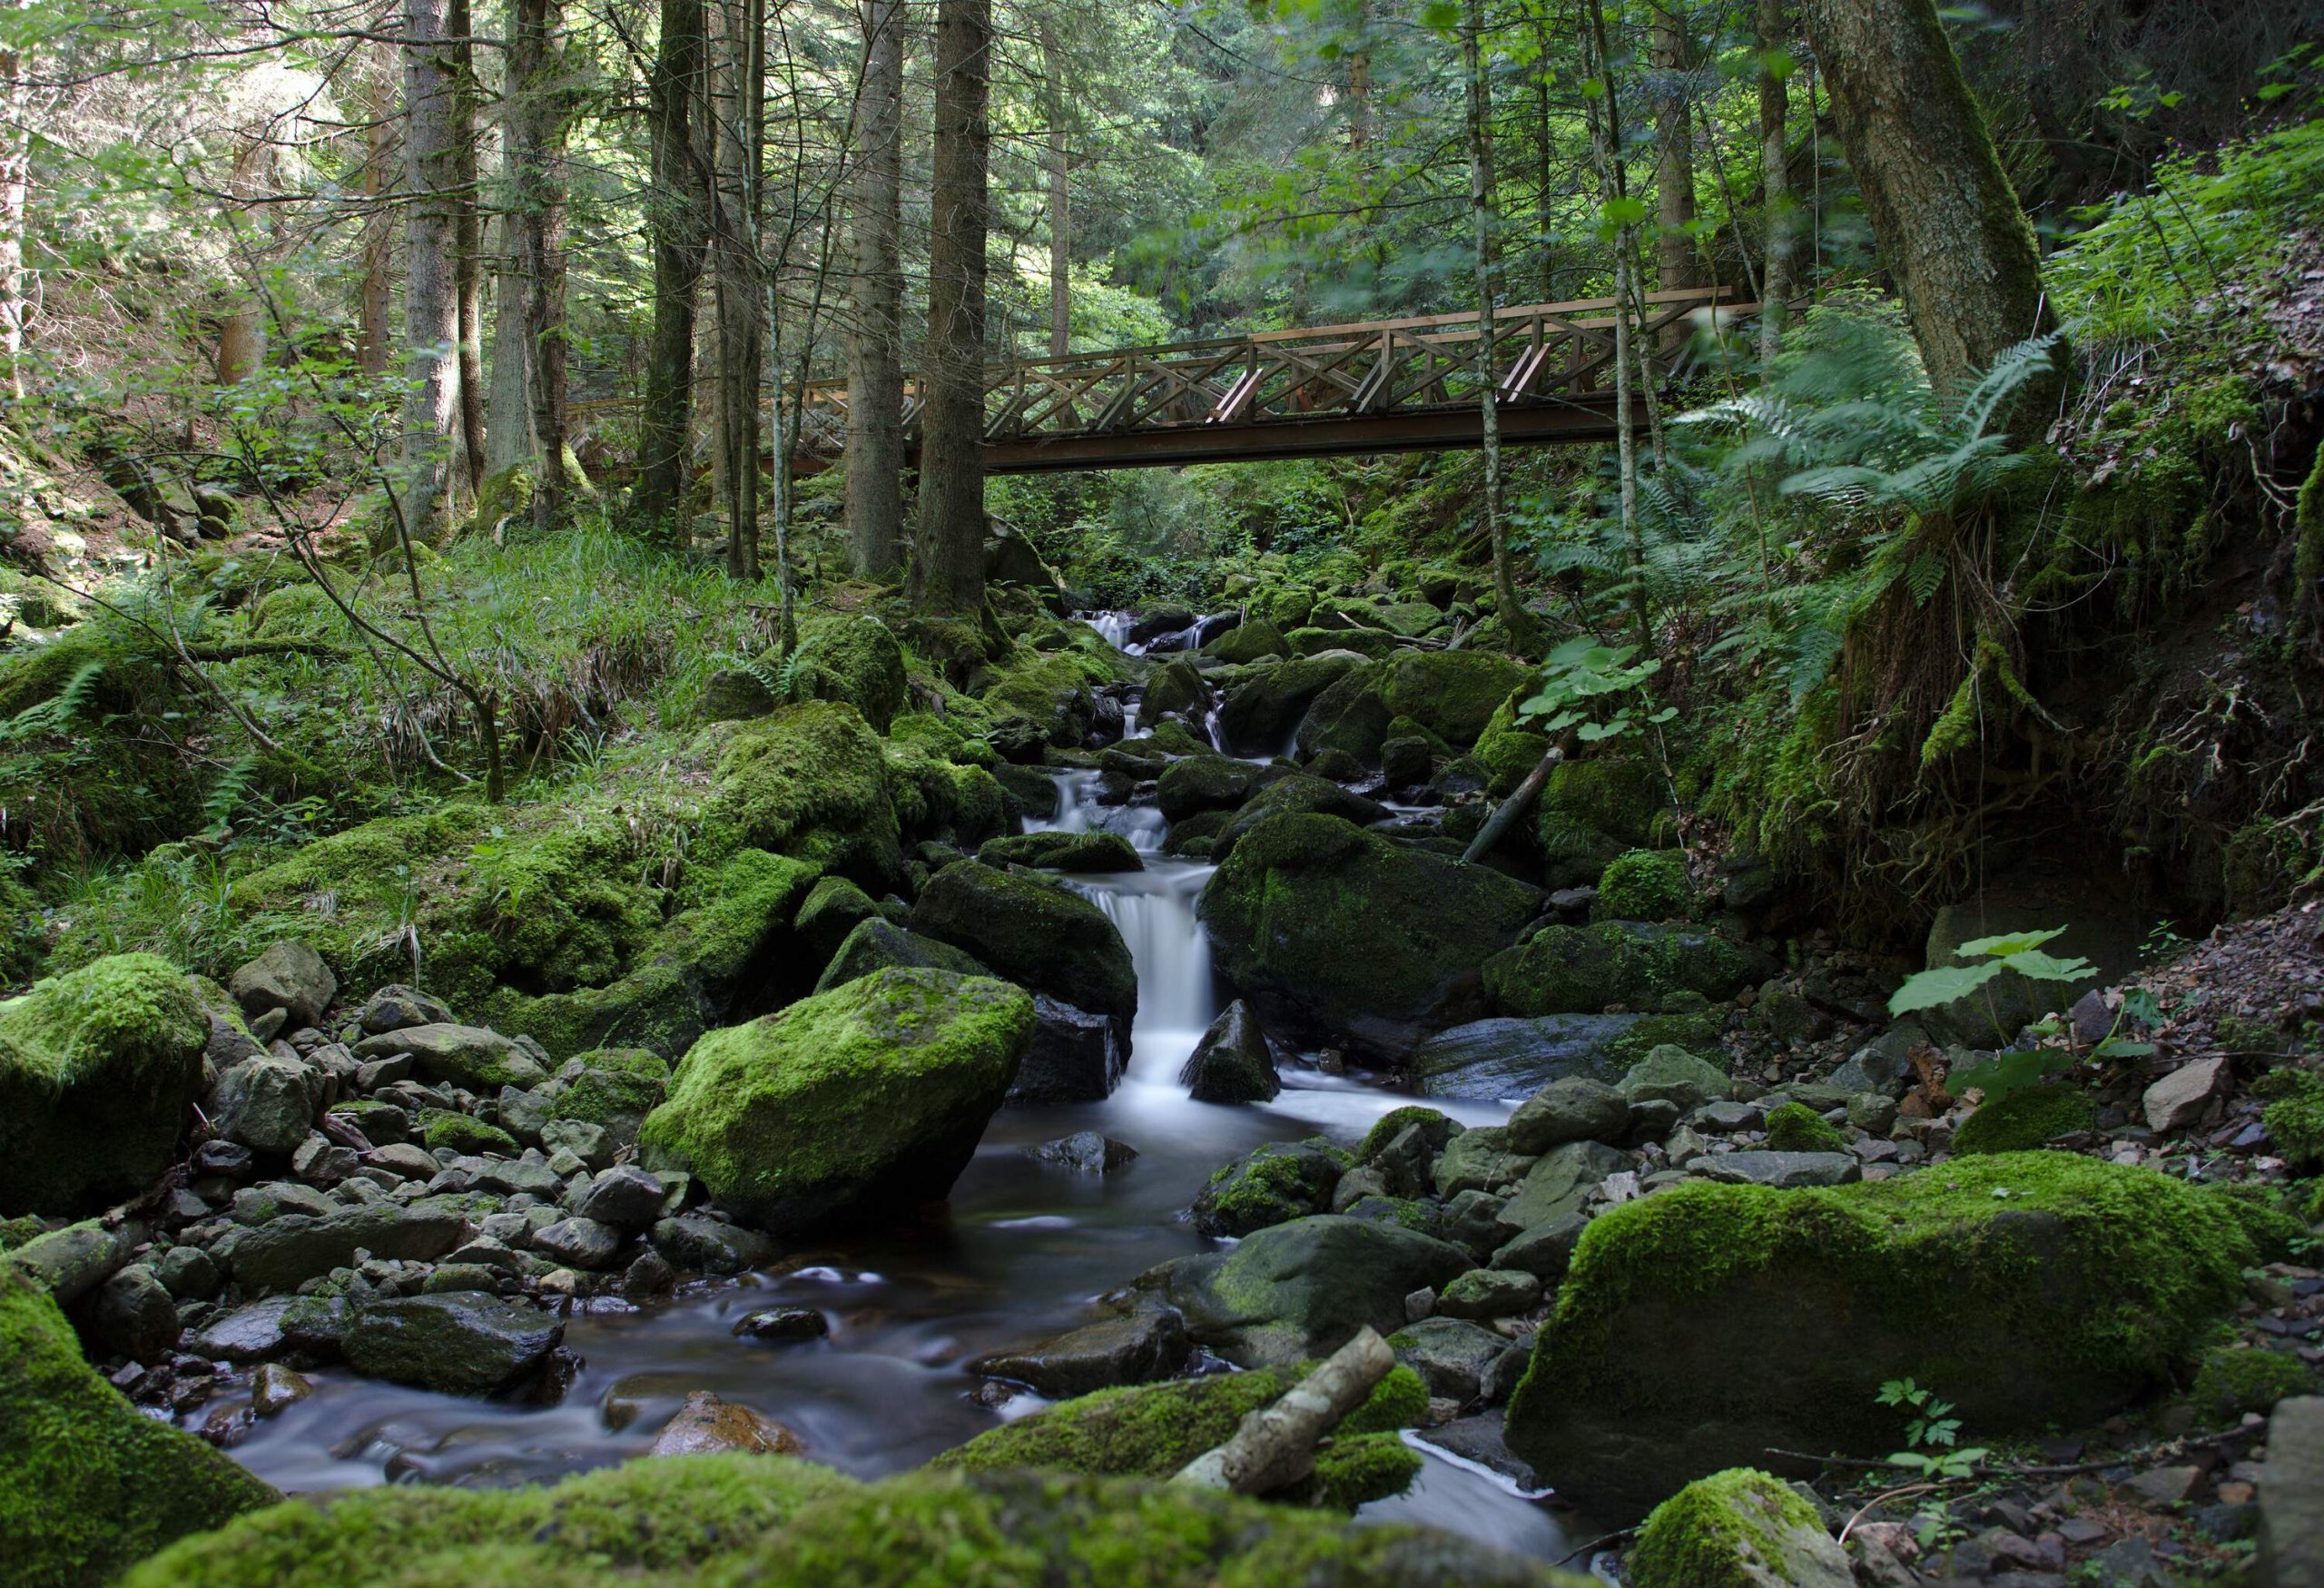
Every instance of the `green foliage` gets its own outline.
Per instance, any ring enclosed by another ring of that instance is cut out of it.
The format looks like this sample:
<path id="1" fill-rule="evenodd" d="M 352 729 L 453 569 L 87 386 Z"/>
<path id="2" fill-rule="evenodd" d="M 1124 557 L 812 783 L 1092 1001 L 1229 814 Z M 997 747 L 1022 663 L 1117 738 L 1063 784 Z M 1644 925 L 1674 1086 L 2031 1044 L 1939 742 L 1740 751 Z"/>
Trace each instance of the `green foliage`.
<path id="1" fill-rule="evenodd" d="M 1560 644 L 1544 661 L 1541 687 L 1516 705 L 1516 720 L 1520 725 L 1554 737 L 1571 730 L 1585 745 L 1616 738 L 1668 722 L 1678 715 L 1674 706 L 1649 712 L 1643 710 L 1643 686 L 1663 666 L 1658 657 L 1633 663 L 1639 645 L 1609 646 L 1585 636 Z"/>
<path id="2" fill-rule="evenodd" d="M 1659 922 L 1686 917 L 1693 912 L 1695 899 L 1685 854 L 1682 851 L 1635 849 L 1623 853 L 1608 864 L 1598 884 L 1598 895 L 1592 906 L 1593 917 L 1600 920 Z"/>
<path id="3" fill-rule="evenodd" d="M 2260 1346 L 2227 1346 L 2206 1354 L 2200 1365 L 2187 1399 L 2203 1417 L 2214 1424 L 2227 1424 L 2248 1413 L 2266 1414 L 2281 1399 L 2312 1393 L 2317 1375 L 2294 1356 Z"/>
<path id="4" fill-rule="evenodd" d="M 1908 977 L 1889 1000 L 1890 1014 L 1897 1016 L 1945 1004 L 1973 993 L 2007 969 L 2036 981 L 2067 983 L 2090 976 L 2094 969 L 2085 959 L 2062 960 L 2041 952 L 2041 945 L 2063 934 L 2068 928 L 2062 928 L 1982 938 L 1961 943 L 1957 955 L 1984 959 L 1984 963 L 1931 968 Z"/>
<path id="5" fill-rule="evenodd" d="M 2324 1080 L 2310 1070 L 2286 1068 L 2269 1072 L 2251 1086 L 2254 1093 L 2270 1100 L 2260 1117 L 2273 1145 L 2297 1172 L 2324 1167 Z"/>
<path id="6" fill-rule="evenodd" d="M 2058 1136 L 2090 1128 L 2095 1111 L 2086 1093 L 2070 1083 L 2038 1081 L 1992 1095 L 1955 1131 L 1953 1149 L 1959 1155 L 2017 1152 L 2035 1149 Z"/>

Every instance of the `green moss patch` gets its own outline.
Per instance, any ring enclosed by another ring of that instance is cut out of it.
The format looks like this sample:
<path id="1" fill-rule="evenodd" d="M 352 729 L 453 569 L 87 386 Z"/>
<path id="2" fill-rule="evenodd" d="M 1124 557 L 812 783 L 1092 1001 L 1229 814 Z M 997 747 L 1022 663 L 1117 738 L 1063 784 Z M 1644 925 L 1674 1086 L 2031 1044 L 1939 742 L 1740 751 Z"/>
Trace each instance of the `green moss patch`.
<path id="1" fill-rule="evenodd" d="M 2090 1128 L 2095 1112 L 2087 1094 L 2067 1082 L 2043 1082 L 2022 1088 L 1983 1104 L 1965 1119 L 1955 1133 L 1954 1150 L 1961 1156 L 2031 1150 L 2057 1137 Z"/>

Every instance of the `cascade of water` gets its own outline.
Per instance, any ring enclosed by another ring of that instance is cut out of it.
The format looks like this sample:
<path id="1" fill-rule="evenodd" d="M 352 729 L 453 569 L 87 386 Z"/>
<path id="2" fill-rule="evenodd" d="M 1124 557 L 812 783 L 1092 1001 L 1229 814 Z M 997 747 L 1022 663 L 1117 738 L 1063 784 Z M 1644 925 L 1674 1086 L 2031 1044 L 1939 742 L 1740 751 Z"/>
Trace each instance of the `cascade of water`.
<path id="1" fill-rule="evenodd" d="M 1133 1033 L 1130 1075 L 1152 1082 L 1171 1082 L 1198 1038 L 1216 1014 L 1208 940 L 1195 912 L 1195 901 L 1215 867 L 1193 862 L 1162 860 L 1142 873 L 1073 880 L 1068 884 L 1100 906 L 1120 932 L 1137 972 L 1139 999 Z"/>
<path id="2" fill-rule="evenodd" d="M 1068 833 L 1111 832 L 1123 835 L 1140 854 L 1159 854 L 1167 830 L 1167 822 L 1152 805 L 1106 805 L 1094 797 L 1101 774 L 1084 770 L 1058 773 L 1052 777 L 1059 795 L 1057 814 L 1046 819 L 1029 819 L 1026 824 L 1028 832 L 1053 831 Z"/>
<path id="3" fill-rule="evenodd" d="M 1082 615 L 1086 622 L 1118 650 L 1127 649 L 1133 621 L 1131 614 L 1116 611 L 1102 611 Z"/>

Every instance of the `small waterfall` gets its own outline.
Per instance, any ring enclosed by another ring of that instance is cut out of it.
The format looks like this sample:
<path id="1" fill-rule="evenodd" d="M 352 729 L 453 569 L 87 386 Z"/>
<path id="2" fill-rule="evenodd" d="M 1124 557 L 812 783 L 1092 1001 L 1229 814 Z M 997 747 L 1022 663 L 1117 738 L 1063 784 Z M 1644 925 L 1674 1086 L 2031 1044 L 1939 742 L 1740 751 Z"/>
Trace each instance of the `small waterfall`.
<path id="1" fill-rule="evenodd" d="M 1192 862 L 1165 861 L 1143 873 L 1069 881 L 1068 884 L 1100 906 L 1120 932 L 1137 971 L 1139 993 L 1128 1075 L 1149 1084 L 1176 1085 L 1178 1070 L 1217 1012 L 1213 988 L 1210 947 L 1195 909 L 1196 899 L 1215 867 Z"/>
<path id="2" fill-rule="evenodd" d="M 1116 611 L 1103 611 L 1083 615 L 1083 620 L 1118 651 L 1127 649 L 1133 621 L 1130 613 Z"/>
<path id="3" fill-rule="evenodd" d="M 1026 830 L 1077 833 L 1101 831 L 1119 833 L 1142 855 L 1160 854 L 1167 824 L 1158 810 L 1149 805 L 1106 805 L 1096 800 L 1095 792 L 1102 773 L 1072 770 L 1052 775 L 1059 797 L 1057 815 L 1048 819 L 1028 819 Z"/>

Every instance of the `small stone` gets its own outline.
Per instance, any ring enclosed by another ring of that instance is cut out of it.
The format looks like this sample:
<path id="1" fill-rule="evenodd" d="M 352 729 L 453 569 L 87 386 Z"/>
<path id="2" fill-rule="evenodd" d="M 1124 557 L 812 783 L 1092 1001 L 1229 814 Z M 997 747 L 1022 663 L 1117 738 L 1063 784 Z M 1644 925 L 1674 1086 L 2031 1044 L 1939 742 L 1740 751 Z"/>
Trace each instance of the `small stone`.
<path id="1" fill-rule="evenodd" d="M 777 1344 L 822 1339 L 829 1335 L 829 1321 L 821 1311 L 809 1307 L 787 1307 L 750 1312 L 736 1322 L 730 1332 L 735 1336 Z"/>
<path id="2" fill-rule="evenodd" d="M 291 1169 L 300 1179 L 320 1186 L 335 1186 L 347 1179 L 358 1166 L 357 1155 L 347 1148 L 337 1145 L 320 1134 L 310 1134 L 292 1155 Z"/>
<path id="3" fill-rule="evenodd" d="M 202 1144 L 193 1154 L 192 1168 L 198 1174 L 222 1176 L 238 1179 L 247 1178 L 253 1168 L 253 1154 L 246 1145 L 228 1140 L 212 1140 Z"/>
<path id="4" fill-rule="evenodd" d="M 612 1266 L 626 1239 L 622 1230 L 589 1217 L 573 1217 L 551 1223 L 533 1234 L 533 1247 L 551 1258 L 570 1267 L 598 1270 Z"/>
<path id="5" fill-rule="evenodd" d="M 578 1199 L 575 1210 L 582 1216 L 620 1229 L 635 1232 L 649 1228 L 661 1216 L 665 1191 L 659 1179 L 639 1168 L 624 1165 L 599 1173 Z"/>
<path id="6" fill-rule="evenodd" d="M 1180 1080 L 1195 1100 L 1219 1103 L 1266 1102 L 1281 1090 L 1270 1049 L 1256 1016 L 1242 1000 L 1231 1002 L 1202 1036 L 1181 1072 Z"/>
<path id="7" fill-rule="evenodd" d="M 1690 1172 L 1718 1183 L 1763 1185 L 1782 1189 L 1834 1186 L 1855 1182 L 1864 1178 L 1864 1168 L 1853 1154 L 1843 1152 L 1789 1152 L 1754 1150 L 1699 1158 L 1690 1167 Z"/>
<path id="8" fill-rule="evenodd" d="M 648 1247 L 625 1270 L 621 1283 L 623 1297 L 635 1300 L 668 1292 L 675 1285 L 675 1274 L 669 1263 L 658 1251 Z"/>
<path id="9" fill-rule="evenodd" d="M 2186 1064 L 2152 1083 L 2142 1097 L 2142 1111 L 2149 1128 L 2159 1133 L 2180 1129 L 2198 1122 L 2214 1098 L 2225 1088 L 2230 1078 L 2230 1061 L 2224 1055 Z"/>
<path id="10" fill-rule="evenodd" d="M 654 1456 L 724 1453 L 796 1455 L 805 1450 L 804 1443 L 787 1427 L 747 1407 L 723 1399 L 705 1390 L 690 1395 L 678 1413 L 660 1431 L 648 1453 Z"/>
<path id="11" fill-rule="evenodd" d="M 150 1366 L 163 1362 L 172 1355 L 181 1329 L 176 1302 L 151 1267 L 142 1263 L 120 1269 L 99 1286 L 88 1303 L 87 1327 L 103 1354 L 122 1356 Z"/>
<path id="12" fill-rule="evenodd" d="M 1586 1077 L 1570 1076 L 1551 1082 L 1517 1109 L 1504 1127 L 1509 1150 L 1536 1157 L 1571 1140 L 1620 1141 L 1630 1129 L 1630 1104 L 1613 1087 Z"/>
<path id="13" fill-rule="evenodd" d="M 458 1292 L 369 1301 L 358 1310 L 346 1328 L 341 1345 L 351 1366 L 365 1376 L 453 1394 L 482 1395 L 505 1386 L 541 1361 L 562 1336 L 563 1322 L 543 1311 L 478 1292 Z"/>
<path id="14" fill-rule="evenodd" d="M 405 985 L 394 983 L 379 989 L 367 1000 L 356 1016 L 356 1024 L 364 1035 L 378 1035 L 419 1025 L 452 1023 L 455 1018 L 450 1009 L 439 1000 Z"/>
<path id="15" fill-rule="evenodd" d="M 281 1010 L 290 1024 L 300 1028 L 316 1026 L 337 991 L 337 981 L 318 952 L 304 943 L 286 940 L 271 945 L 257 958 L 235 970 L 228 980 L 227 989 L 248 1017 Z"/>
<path id="16" fill-rule="evenodd" d="M 413 1058 L 408 1052 L 359 1062 L 356 1071 L 356 1084 L 359 1090 L 369 1094 L 409 1080 L 413 1069 Z"/>
<path id="17" fill-rule="evenodd" d="M 252 1377 L 252 1410 L 258 1418 L 270 1418 L 310 1395 L 313 1387 L 306 1378 L 281 1365 L 270 1363 L 260 1366 Z"/>
<path id="18" fill-rule="evenodd" d="M 1035 1159 L 1082 1173 L 1102 1175 L 1125 1166 L 1138 1156 L 1137 1150 L 1127 1144 L 1094 1131 L 1081 1131 L 1027 1149 Z"/>
<path id="19" fill-rule="evenodd" d="M 1524 1314 L 1540 1297 L 1541 1286 L 1533 1276 L 1513 1268 L 1481 1268 L 1466 1271 L 1444 1286 L 1438 1293 L 1436 1310 L 1440 1315 L 1456 1318 L 1486 1320 Z"/>
<path id="20" fill-rule="evenodd" d="M 2215 1498 L 2223 1505 L 2241 1506 L 2251 1503 L 2256 1494 L 2255 1484 L 2230 1479 L 2221 1483 L 2216 1486 Z"/>
<path id="21" fill-rule="evenodd" d="M 170 1248 L 154 1265 L 155 1275 L 172 1297 L 180 1301 L 214 1299 L 224 1279 L 216 1261 L 205 1251 L 189 1245 Z"/>
<path id="22" fill-rule="evenodd" d="M 1433 1290 L 1424 1287 L 1409 1293 L 1404 1299 L 1404 1312 L 1407 1323 L 1416 1323 L 1434 1316 L 1436 1311 L 1436 1297 Z"/>
<path id="23" fill-rule="evenodd" d="M 433 1157 L 423 1149 L 409 1142 L 394 1142 L 373 1149 L 359 1160 L 366 1166 L 386 1171 L 399 1179 L 427 1179 L 432 1178 L 439 1168 Z"/>
<path id="24" fill-rule="evenodd" d="M 575 1119 L 550 1119 L 540 1127 L 540 1142 L 544 1150 L 553 1154 L 561 1149 L 569 1151 L 593 1171 L 604 1169 L 611 1165 L 614 1149 L 610 1136 L 604 1126 L 588 1121 Z"/>
<path id="25" fill-rule="evenodd" d="M 2171 1506 L 2187 1502 L 2200 1490 L 2203 1477 L 2202 1469 L 2190 1465 L 2160 1467 L 2142 1473 L 2132 1479 L 2126 1486 L 2153 1504 Z"/>
<path id="26" fill-rule="evenodd" d="M 1146 1383 L 1174 1376 L 1187 1365 L 1193 1350 L 1181 1317 L 1175 1309 L 1155 1308 L 1092 1322 L 1030 1347 L 986 1356 L 969 1364 L 972 1373 L 1021 1382 L 1046 1397 L 1068 1398 L 1121 1385 Z"/>
<path id="27" fill-rule="evenodd" d="M 1872 1135 L 1885 1137 L 1895 1128 L 1898 1116 L 1897 1105 L 1894 1100 L 1876 1092 L 1862 1092 L 1851 1097 L 1847 1105 L 1846 1119 L 1849 1125 Z"/>
<path id="28" fill-rule="evenodd" d="M 1759 1129 L 1764 1125 L 1766 1110 L 1757 1102 L 1714 1100 L 1696 1109 L 1686 1117 L 1685 1123 L 1706 1134 L 1728 1134 Z"/>

